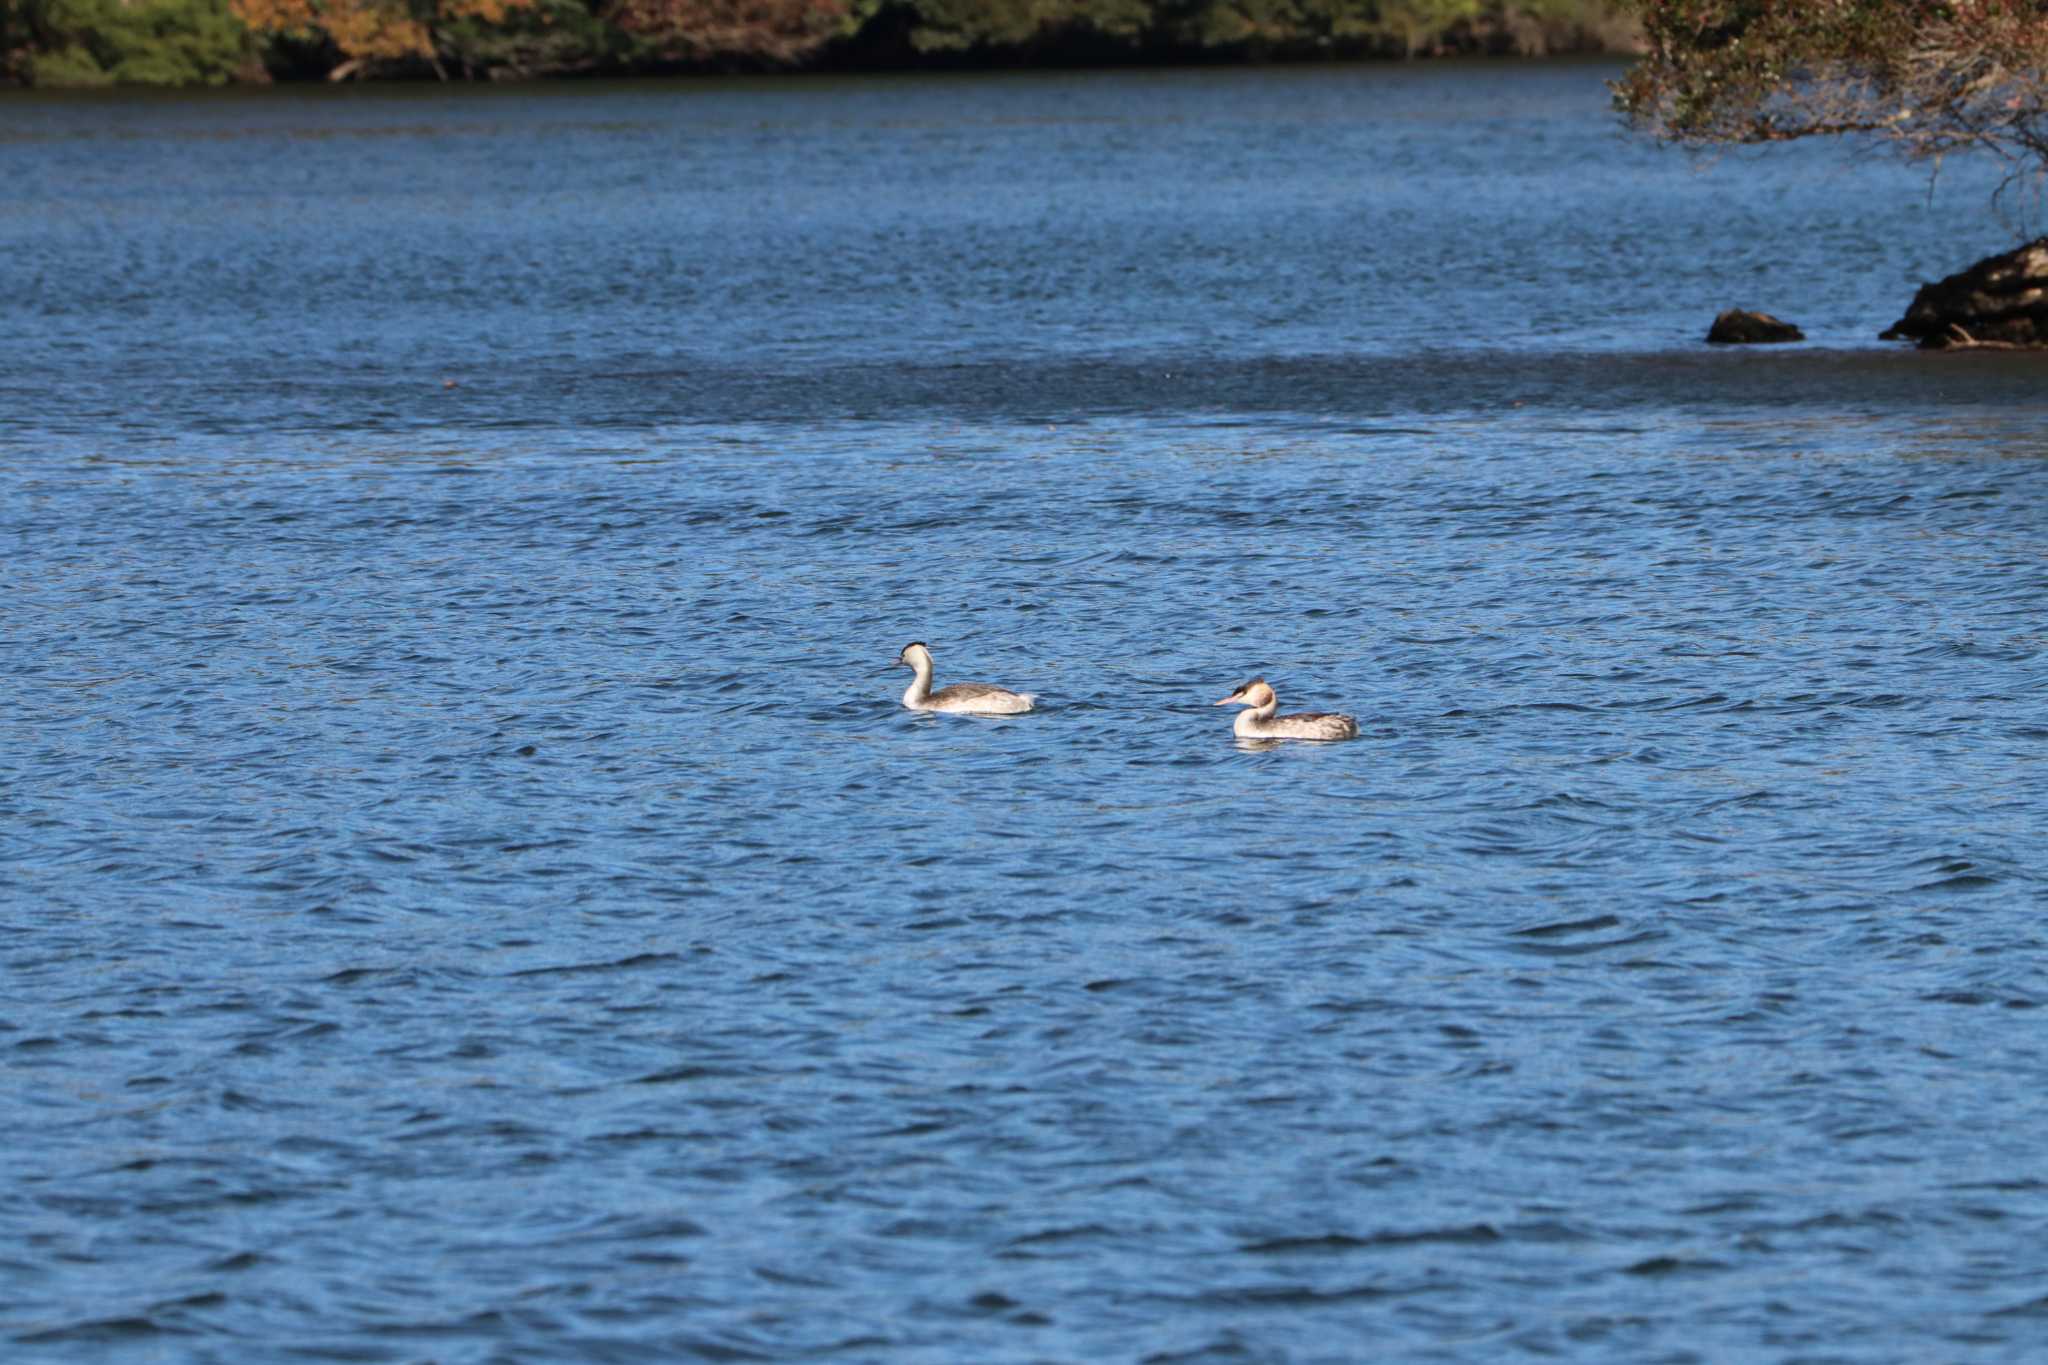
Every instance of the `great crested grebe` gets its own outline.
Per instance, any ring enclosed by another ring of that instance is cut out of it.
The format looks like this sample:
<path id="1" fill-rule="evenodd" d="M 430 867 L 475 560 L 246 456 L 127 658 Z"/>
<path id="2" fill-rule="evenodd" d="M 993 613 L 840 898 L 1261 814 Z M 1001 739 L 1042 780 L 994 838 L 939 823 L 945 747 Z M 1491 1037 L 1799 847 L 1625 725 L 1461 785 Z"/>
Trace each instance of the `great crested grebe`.
<path id="1" fill-rule="evenodd" d="M 901 649 L 896 663 L 913 669 L 915 677 L 902 696 L 902 704 L 911 710 L 982 715 L 1008 715 L 1033 710 L 1034 697 L 983 683 L 957 683 L 935 691 L 931 687 L 934 666 L 931 654 L 923 642 L 912 642 Z"/>
<path id="2" fill-rule="evenodd" d="M 1305 713 L 1282 716 L 1276 715 L 1278 700 L 1274 689 L 1262 678 L 1255 678 L 1213 704 L 1218 706 L 1235 704 L 1249 708 L 1236 717 L 1233 728 L 1235 736 L 1248 739 L 1274 739 L 1287 738 L 1322 741 L 1347 740 L 1357 737 L 1359 727 L 1352 716 L 1334 713 Z"/>

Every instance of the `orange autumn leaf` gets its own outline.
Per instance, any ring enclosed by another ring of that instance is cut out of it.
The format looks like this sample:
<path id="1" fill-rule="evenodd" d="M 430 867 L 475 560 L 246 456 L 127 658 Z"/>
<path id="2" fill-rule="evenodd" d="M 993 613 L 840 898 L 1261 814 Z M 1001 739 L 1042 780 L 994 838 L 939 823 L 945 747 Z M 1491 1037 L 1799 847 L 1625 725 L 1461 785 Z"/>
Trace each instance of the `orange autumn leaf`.
<path id="1" fill-rule="evenodd" d="M 433 25 L 472 17 L 491 23 L 502 21 L 511 11 L 531 5 L 532 0 L 441 0 L 431 7 L 431 18 L 420 18 L 416 7 L 399 0 L 229 0 L 231 10 L 252 30 L 267 33 L 318 33 L 326 35 L 351 63 L 385 60 L 434 58 Z"/>

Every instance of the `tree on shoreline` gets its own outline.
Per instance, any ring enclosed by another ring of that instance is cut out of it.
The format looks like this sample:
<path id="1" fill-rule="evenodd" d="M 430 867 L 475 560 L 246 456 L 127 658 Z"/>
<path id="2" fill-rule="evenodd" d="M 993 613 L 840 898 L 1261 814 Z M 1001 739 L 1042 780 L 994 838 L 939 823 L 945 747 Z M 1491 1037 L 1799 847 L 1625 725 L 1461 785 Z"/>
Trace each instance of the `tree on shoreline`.
<path id="1" fill-rule="evenodd" d="M 1616 106 L 1639 126 L 1680 145 L 1765 144 L 1816 136 L 1857 136 L 1934 165 L 1957 152 L 1986 152 L 2004 161 L 2006 176 L 1992 196 L 1994 208 L 2018 183 L 2048 181 L 2048 0 L 1634 0 L 1648 52 L 1612 89 Z M 2048 349 L 2048 237 L 1921 288 L 1902 318 L 1879 335 L 1932 348 Z M 2027 204 L 2018 213 L 2023 237 Z"/>
<path id="2" fill-rule="evenodd" d="M 605 12 L 608 20 L 643 43 L 656 60 L 686 63 L 713 63 L 738 57 L 760 63 L 791 65 L 812 57 L 829 43 L 850 34 L 879 7 L 878 0 L 613 0 Z"/>
<path id="3" fill-rule="evenodd" d="M 1875 140 L 1913 158 L 1933 160 L 1964 150 L 1990 151 L 2010 168 L 2006 185 L 2048 169 L 2048 4 L 2031 0 L 1635 0 L 1647 51 L 1627 75 L 1612 84 L 1616 107 L 1638 126 L 1679 145 L 1764 144 L 1817 136 L 1856 136 Z"/>
<path id="4" fill-rule="evenodd" d="M 117 85 L 210 86 L 262 76 L 256 42 L 223 0 L 0 0 L 0 84 L 12 79 L 35 85 L 74 87 Z"/>
<path id="5" fill-rule="evenodd" d="M 381 63 L 420 61 L 432 66 L 438 75 L 446 77 L 437 42 L 437 30 L 466 19 L 492 24 L 502 24 L 511 12 L 529 6 L 534 0 L 426 0 L 423 4 L 402 0 L 229 0 L 230 9 L 255 34 L 325 37 L 342 56 L 342 62 L 327 73 L 330 80 L 343 80 Z"/>

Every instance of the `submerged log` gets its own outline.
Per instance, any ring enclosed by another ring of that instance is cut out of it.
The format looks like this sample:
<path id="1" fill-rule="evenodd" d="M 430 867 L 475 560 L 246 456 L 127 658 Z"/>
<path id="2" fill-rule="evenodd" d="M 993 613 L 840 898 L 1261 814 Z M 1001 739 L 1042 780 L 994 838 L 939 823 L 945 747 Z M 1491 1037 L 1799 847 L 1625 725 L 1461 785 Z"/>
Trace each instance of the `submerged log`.
<path id="1" fill-rule="evenodd" d="M 1765 313 L 1735 309 L 1730 309 L 1718 314 L 1706 337 L 1707 342 L 1714 344 L 1768 344 L 1801 341 L 1805 336 L 1797 326 Z"/>
<path id="2" fill-rule="evenodd" d="M 1920 287 L 1902 318 L 1879 336 L 1887 340 L 1910 339 L 1922 348 L 2034 349 L 2048 347 L 2048 237 L 2042 237 L 2005 253 L 1986 258 L 1966 270 Z"/>

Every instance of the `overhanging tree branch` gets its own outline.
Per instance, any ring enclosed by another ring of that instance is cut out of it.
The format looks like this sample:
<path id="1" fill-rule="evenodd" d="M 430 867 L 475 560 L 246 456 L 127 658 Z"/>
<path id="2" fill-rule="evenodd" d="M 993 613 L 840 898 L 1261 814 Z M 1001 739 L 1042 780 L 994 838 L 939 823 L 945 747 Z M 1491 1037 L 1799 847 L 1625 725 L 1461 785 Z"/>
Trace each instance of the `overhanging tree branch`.
<path id="1" fill-rule="evenodd" d="M 2038 0 L 1636 0 L 1648 50 L 1639 63 L 1613 86 L 1616 107 L 1637 125 L 1668 141 L 1686 145 L 1775 143 L 1816 136 L 1858 136 L 1876 139 L 1911 157 L 1936 159 L 1964 149 L 1982 149 L 2013 163 L 2048 164 L 2048 3 Z"/>

